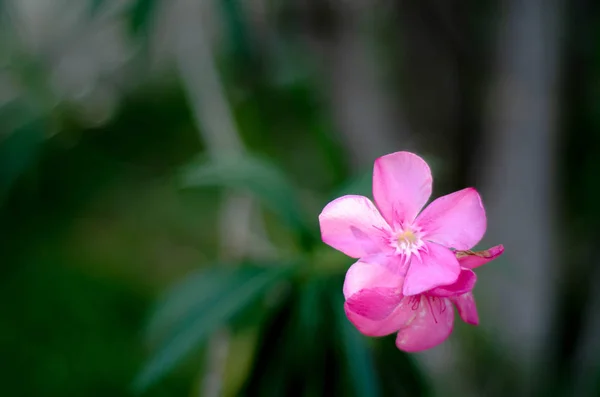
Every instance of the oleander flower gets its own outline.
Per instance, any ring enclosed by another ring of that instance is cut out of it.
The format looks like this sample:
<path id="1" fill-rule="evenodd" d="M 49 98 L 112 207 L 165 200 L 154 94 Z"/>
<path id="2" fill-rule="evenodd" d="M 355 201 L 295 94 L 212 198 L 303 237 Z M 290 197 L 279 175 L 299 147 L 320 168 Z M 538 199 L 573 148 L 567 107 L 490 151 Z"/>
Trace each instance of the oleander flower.
<path id="1" fill-rule="evenodd" d="M 325 243 L 353 258 L 361 259 L 359 263 L 379 263 L 386 268 L 371 270 L 376 274 L 381 271 L 386 271 L 402 282 L 395 285 L 406 296 L 414 296 L 437 287 L 456 283 L 461 273 L 461 268 L 453 250 L 469 250 L 480 241 L 486 231 L 486 215 L 479 195 L 475 189 L 467 188 L 436 199 L 420 213 L 432 193 L 432 178 L 430 168 L 422 158 L 409 152 L 397 152 L 379 158 L 375 161 L 373 176 L 373 195 L 376 206 L 367 197 L 354 195 L 343 196 L 329 203 L 319 216 L 322 238 Z"/>
<path id="2" fill-rule="evenodd" d="M 476 276 L 472 269 L 493 260 L 503 253 L 504 247 L 500 245 L 484 251 L 457 251 L 455 255 L 461 266 L 461 272 L 456 282 L 450 285 L 436 288 L 416 295 L 408 296 L 403 295 L 401 286 L 405 277 L 389 270 L 385 262 L 390 257 L 380 256 L 371 256 L 372 262 L 359 261 L 352 266 L 347 273 L 343 290 L 346 300 L 344 307 L 348 318 L 360 332 L 368 336 L 384 336 L 397 332 L 396 345 L 400 350 L 411 352 L 421 351 L 434 347 L 447 339 L 453 329 L 454 315 L 453 304 L 464 322 L 474 325 L 480 323 L 472 291 L 476 282 Z"/>

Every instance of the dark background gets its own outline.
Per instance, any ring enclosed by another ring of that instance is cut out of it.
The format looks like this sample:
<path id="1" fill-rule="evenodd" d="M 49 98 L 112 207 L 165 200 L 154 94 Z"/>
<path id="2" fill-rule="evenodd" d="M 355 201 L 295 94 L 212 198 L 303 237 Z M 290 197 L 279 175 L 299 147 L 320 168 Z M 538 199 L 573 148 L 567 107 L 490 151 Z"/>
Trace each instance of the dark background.
<path id="1" fill-rule="evenodd" d="M 0 0 L 0 396 L 245 396 L 320 395 L 377 396 L 600 396 L 600 264 L 597 259 L 600 213 L 600 3 L 588 0 L 561 1 L 239 0 L 51 0 Z M 478 328 L 457 322 L 450 340 L 428 352 L 408 355 L 396 350 L 393 337 L 374 339 L 360 336 L 344 319 L 341 291 L 344 273 L 353 261 L 319 242 L 317 215 L 328 201 L 345 193 L 370 194 L 370 174 L 374 158 L 399 150 L 415 151 L 430 163 L 434 176 L 434 197 L 473 185 L 481 192 L 488 215 L 488 231 L 480 249 L 504 243 L 505 255 L 479 270 L 475 293 L 482 323 Z"/>

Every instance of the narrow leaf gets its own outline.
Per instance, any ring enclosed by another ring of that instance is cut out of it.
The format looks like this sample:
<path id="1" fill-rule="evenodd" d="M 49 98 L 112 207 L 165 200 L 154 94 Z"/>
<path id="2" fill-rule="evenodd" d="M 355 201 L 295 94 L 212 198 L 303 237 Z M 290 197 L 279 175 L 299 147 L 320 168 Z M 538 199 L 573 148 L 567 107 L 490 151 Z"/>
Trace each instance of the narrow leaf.
<path id="1" fill-rule="evenodd" d="M 131 31 L 135 34 L 148 34 L 148 29 L 155 14 L 158 3 L 156 0 L 135 0 L 131 7 L 129 15 L 130 16 L 129 23 Z"/>
<path id="2" fill-rule="evenodd" d="M 243 13 L 243 6 L 239 0 L 222 0 L 219 2 L 222 9 L 224 20 L 224 25 L 228 31 L 232 45 L 234 54 L 237 58 L 239 62 L 243 62 L 244 68 L 250 62 L 252 61 L 251 42 L 250 33 L 252 33 L 247 27 Z"/>
<path id="3" fill-rule="evenodd" d="M 268 208 L 278 215 L 285 224 L 298 233 L 303 244 L 309 244 L 314 237 L 312 229 L 307 225 L 305 216 L 301 210 L 301 206 L 294 188 L 285 175 L 278 167 L 264 160 L 246 155 L 235 157 L 224 157 L 218 160 L 202 159 L 185 168 L 182 174 L 182 183 L 184 187 L 195 187 L 218 186 L 246 190 L 255 195 Z"/>
<path id="4" fill-rule="evenodd" d="M 232 274 L 233 269 L 230 264 L 218 264 L 213 267 L 200 269 L 185 277 L 182 281 L 171 287 L 168 291 L 158 302 L 146 327 L 145 334 L 145 339 L 152 345 L 156 345 L 175 324 L 196 311 L 202 309 L 214 296 L 218 295 L 224 284 L 233 281 L 234 274 Z"/>
<path id="5" fill-rule="evenodd" d="M 26 106 L 18 103 L 14 103 L 5 106 L 0 111 L 0 126 L 3 127 L 9 126 L 11 130 L 5 137 L 0 137 L 0 199 L 6 194 L 13 184 L 35 161 L 44 138 L 44 127 L 42 119 Z"/>
<path id="6" fill-rule="evenodd" d="M 348 374 L 348 378 L 352 381 L 356 396 L 371 396 L 375 397 L 381 395 L 381 391 L 372 354 L 371 349 L 367 343 L 366 337 L 362 336 L 352 325 L 345 316 L 343 308 L 343 299 L 340 291 L 333 296 L 333 303 L 335 310 L 337 323 L 345 356 Z"/>
<path id="7" fill-rule="evenodd" d="M 219 327 L 225 324 L 232 318 L 265 292 L 265 290 L 286 275 L 290 267 L 278 267 L 260 270 L 256 269 L 240 268 L 219 279 L 218 287 L 204 297 L 204 303 L 197 306 L 165 340 L 161 346 L 142 370 L 134 382 L 134 389 L 140 392 L 146 389 L 158 380 L 203 342 L 205 338 Z"/>
<path id="8" fill-rule="evenodd" d="M 381 385 L 383 395 L 390 395 L 404 397 L 422 396 L 424 397 L 433 396 L 433 391 L 432 386 L 428 381 L 426 374 L 422 371 L 414 355 L 409 354 L 398 350 L 395 346 L 395 342 L 396 334 L 391 335 L 373 340 L 373 354 L 376 362 L 377 372 L 381 379 L 385 380 Z"/>
<path id="9" fill-rule="evenodd" d="M 290 348 L 299 342 L 289 338 L 295 326 L 293 319 L 295 303 L 298 297 L 296 288 L 293 284 L 290 293 L 286 295 L 270 313 L 260 330 L 259 342 L 249 375 L 239 394 L 244 397 L 258 396 L 270 397 L 285 396 L 295 372 L 290 368 L 294 363 L 293 357 L 290 353 Z"/>

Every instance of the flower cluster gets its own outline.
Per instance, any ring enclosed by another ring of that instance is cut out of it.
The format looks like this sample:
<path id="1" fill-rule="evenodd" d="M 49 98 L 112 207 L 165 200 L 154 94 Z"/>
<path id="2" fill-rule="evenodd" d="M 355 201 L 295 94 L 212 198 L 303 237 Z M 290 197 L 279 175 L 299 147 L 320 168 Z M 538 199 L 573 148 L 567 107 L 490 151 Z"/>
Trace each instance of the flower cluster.
<path id="1" fill-rule="evenodd" d="M 452 330 L 454 318 L 453 303 L 457 307 L 460 317 L 467 323 L 478 325 L 478 317 L 472 291 L 476 282 L 476 276 L 472 269 L 490 261 L 503 253 L 502 245 L 480 252 L 469 251 L 482 239 L 486 229 L 486 215 L 479 195 L 475 189 L 467 188 L 436 199 L 422 211 L 432 192 L 432 180 L 430 168 L 422 158 L 409 152 L 396 152 L 375 160 L 373 176 L 373 193 L 375 205 L 367 197 L 350 195 L 339 198 L 328 204 L 319 216 L 322 238 L 325 243 L 353 258 L 359 259 L 347 272 L 343 289 L 346 315 L 359 331 L 368 336 L 382 336 L 398 332 L 396 344 L 399 349 L 411 352 L 421 351 L 438 345 L 448 337 Z"/>

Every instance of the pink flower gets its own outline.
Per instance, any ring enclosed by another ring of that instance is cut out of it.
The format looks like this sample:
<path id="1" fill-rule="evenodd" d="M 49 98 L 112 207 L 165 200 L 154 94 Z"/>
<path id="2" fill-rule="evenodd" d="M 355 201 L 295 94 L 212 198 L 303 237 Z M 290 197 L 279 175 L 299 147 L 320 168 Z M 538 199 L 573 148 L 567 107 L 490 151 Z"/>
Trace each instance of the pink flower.
<path id="1" fill-rule="evenodd" d="M 471 269 L 482 265 L 498 257 L 505 249 L 500 245 L 485 251 L 476 252 L 468 251 L 459 251 L 455 253 L 462 269 L 457 281 L 451 285 L 436 288 L 417 295 L 403 296 L 400 287 L 404 281 L 402 276 L 389 270 L 385 264 L 359 261 L 352 266 L 347 273 L 344 285 L 344 293 L 346 300 L 344 307 L 348 318 L 360 332 L 368 336 L 383 336 L 397 332 L 396 345 L 401 351 L 416 352 L 431 348 L 443 342 L 450 334 L 453 328 L 454 314 L 452 303 L 456 306 L 460 316 L 466 323 L 477 325 L 479 320 L 472 291 L 476 281 L 475 273 Z M 383 256 L 373 258 L 385 261 L 390 259 Z"/>
<path id="2" fill-rule="evenodd" d="M 402 287 L 402 294 L 406 296 L 417 295 L 432 288 L 456 283 L 461 272 L 458 261 L 451 249 L 468 250 L 480 241 L 486 231 L 486 216 L 479 194 L 472 187 L 435 199 L 425 210 L 420 211 L 430 197 L 432 189 L 431 171 L 425 161 L 416 155 L 408 152 L 397 152 L 378 158 L 375 162 L 373 176 L 373 194 L 377 208 L 367 197 L 352 195 L 344 196 L 329 203 L 319 216 L 322 238 L 324 242 L 351 257 L 361 259 L 361 263 L 382 263 L 390 274 L 402 278 L 405 282 L 397 284 L 396 288 Z M 374 260 L 373 254 L 380 258 Z"/>

